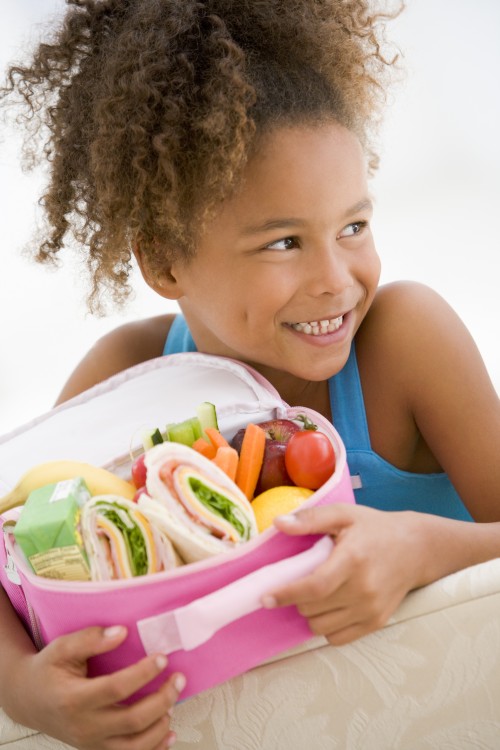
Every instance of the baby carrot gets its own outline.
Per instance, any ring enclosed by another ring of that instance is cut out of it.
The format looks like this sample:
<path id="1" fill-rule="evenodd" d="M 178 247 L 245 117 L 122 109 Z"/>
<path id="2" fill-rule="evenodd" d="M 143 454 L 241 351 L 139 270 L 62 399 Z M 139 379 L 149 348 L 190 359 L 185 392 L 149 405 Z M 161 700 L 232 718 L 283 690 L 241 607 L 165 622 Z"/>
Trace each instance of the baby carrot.
<path id="1" fill-rule="evenodd" d="M 206 457 L 210 459 L 214 459 L 216 455 L 217 450 L 214 445 L 203 438 L 198 438 L 192 445 L 191 447 L 198 452 Z"/>
<path id="2" fill-rule="evenodd" d="M 235 481 L 239 459 L 238 452 L 233 448 L 229 446 L 222 446 L 218 448 L 215 456 L 212 462 L 215 464 L 225 472 L 232 481 Z"/>
<path id="3" fill-rule="evenodd" d="M 216 450 L 220 447 L 230 447 L 228 442 L 220 432 L 219 430 L 213 427 L 206 427 L 205 432 L 210 441 Z"/>
<path id="4" fill-rule="evenodd" d="M 236 478 L 236 483 L 250 501 L 252 500 L 255 490 L 263 461 L 266 439 L 266 434 L 262 428 L 255 424 L 250 423 L 246 428 L 241 447 Z"/>

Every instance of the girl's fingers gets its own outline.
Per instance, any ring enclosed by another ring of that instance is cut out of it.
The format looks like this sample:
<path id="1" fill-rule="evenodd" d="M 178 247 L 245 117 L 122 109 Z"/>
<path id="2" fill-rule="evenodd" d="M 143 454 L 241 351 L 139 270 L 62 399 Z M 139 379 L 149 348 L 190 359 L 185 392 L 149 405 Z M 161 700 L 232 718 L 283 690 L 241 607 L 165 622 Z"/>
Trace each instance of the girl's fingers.
<path id="1" fill-rule="evenodd" d="M 79 687 L 80 699 L 87 709 L 96 709 L 119 703 L 127 699 L 163 672 L 169 662 L 164 654 L 149 655 L 138 662 L 118 671 L 82 682 Z M 106 629 L 95 627 L 85 629 L 58 639 L 44 649 L 46 655 L 53 651 L 53 661 L 60 667 L 74 669 L 80 677 L 87 675 L 82 673 L 82 667 L 90 657 L 109 651 L 119 646 L 127 635 L 126 627 L 118 626 Z M 179 675 L 176 680 L 182 680 Z M 177 700 L 177 694 L 172 700 Z"/>
<path id="2" fill-rule="evenodd" d="M 47 654 L 51 652 L 54 664 L 72 666 L 80 671 L 90 657 L 105 653 L 118 647 L 125 639 L 127 635 L 127 628 L 118 625 L 109 628 L 91 627 L 60 637 L 44 648 Z"/>
<path id="3" fill-rule="evenodd" d="M 291 583 L 277 589 L 269 591 L 262 599 L 262 605 L 266 608 L 271 608 L 279 606 L 300 605 L 310 604 L 322 607 L 324 600 L 336 593 L 348 580 L 350 573 L 350 566 L 348 557 L 338 545 L 327 560 L 316 568 L 313 572 Z M 322 611 L 320 607 L 317 611 Z"/>
<path id="4" fill-rule="evenodd" d="M 329 643 L 334 646 L 342 646 L 350 643 L 376 630 L 376 627 L 368 628 L 364 623 L 354 623 L 346 627 L 328 634 L 326 636 Z"/>
<path id="5" fill-rule="evenodd" d="M 110 750 L 153 750 L 166 748 L 169 735 L 171 735 L 170 728 L 170 718 L 167 714 L 158 719 L 155 723 L 149 726 L 143 731 L 131 734 L 116 735 L 109 738 L 107 742 L 107 748 Z"/>
<path id="6" fill-rule="evenodd" d="M 88 680 L 82 688 L 82 698 L 88 708 L 96 709 L 102 708 L 123 702 L 147 684 L 164 672 L 168 662 L 166 656 L 160 654 L 148 656 L 133 664 L 115 672 L 93 678 L 92 680 Z"/>
<path id="7" fill-rule="evenodd" d="M 130 736 L 147 731 L 164 717 L 170 718 L 174 706 L 186 683 L 184 676 L 179 673 L 172 674 L 165 684 L 158 690 L 130 705 L 115 706 L 111 707 L 106 718 L 110 735 L 117 735 Z"/>
<path id="8" fill-rule="evenodd" d="M 274 519 L 274 524 L 280 531 L 292 535 L 315 534 L 319 533 L 328 534 L 335 537 L 344 529 L 352 524 L 359 515 L 367 509 L 360 510 L 359 506 L 339 503 L 326 506 L 307 508 L 283 516 L 279 516 Z"/>

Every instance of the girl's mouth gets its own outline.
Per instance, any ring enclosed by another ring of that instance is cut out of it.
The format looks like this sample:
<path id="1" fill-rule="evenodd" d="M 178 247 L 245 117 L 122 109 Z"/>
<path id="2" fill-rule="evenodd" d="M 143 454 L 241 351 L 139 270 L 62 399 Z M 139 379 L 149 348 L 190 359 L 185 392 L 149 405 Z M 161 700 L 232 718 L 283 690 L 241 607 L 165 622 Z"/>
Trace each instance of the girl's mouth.
<path id="1" fill-rule="evenodd" d="M 295 323 L 290 324 L 290 327 L 299 332 L 309 335 L 317 336 L 332 333 L 339 329 L 343 323 L 344 315 L 334 318 L 320 320 Z"/>

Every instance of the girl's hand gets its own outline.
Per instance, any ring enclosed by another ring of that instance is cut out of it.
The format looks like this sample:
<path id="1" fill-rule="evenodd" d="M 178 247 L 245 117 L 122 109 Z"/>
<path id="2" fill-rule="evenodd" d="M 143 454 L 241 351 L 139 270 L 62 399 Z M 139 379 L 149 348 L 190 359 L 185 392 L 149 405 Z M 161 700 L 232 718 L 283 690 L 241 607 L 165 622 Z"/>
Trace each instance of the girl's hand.
<path id="1" fill-rule="evenodd" d="M 185 678 L 179 673 L 172 675 L 158 691 L 130 705 L 118 705 L 163 671 L 168 663 L 164 655 L 148 656 L 135 664 L 109 675 L 87 678 L 87 660 L 92 656 L 109 651 L 120 645 L 126 636 L 126 629 L 122 627 L 107 628 L 92 627 L 55 640 L 38 653 L 27 655 L 21 659 L 12 682 L 12 691 L 19 691 L 16 701 L 27 707 L 31 727 L 83 750 L 162 750 L 175 744 L 175 734 L 169 730 L 172 709 L 185 685 Z M 15 720 L 24 723 L 9 706 L 4 706 L 7 713 Z"/>
<path id="2" fill-rule="evenodd" d="M 329 642 L 335 645 L 345 644 L 383 626 L 408 592 L 419 584 L 419 549 L 415 542 L 419 535 L 411 532 L 416 514 L 399 512 L 384 512 L 361 506 L 338 504 L 307 509 L 275 519 L 275 526 L 284 533 L 296 535 L 324 533 L 334 538 L 335 546 L 329 558 L 311 574 L 269 593 L 262 602 L 265 607 L 296 605 L 300 613 L 306 617 L 313 633 L 326 636 Z"/>

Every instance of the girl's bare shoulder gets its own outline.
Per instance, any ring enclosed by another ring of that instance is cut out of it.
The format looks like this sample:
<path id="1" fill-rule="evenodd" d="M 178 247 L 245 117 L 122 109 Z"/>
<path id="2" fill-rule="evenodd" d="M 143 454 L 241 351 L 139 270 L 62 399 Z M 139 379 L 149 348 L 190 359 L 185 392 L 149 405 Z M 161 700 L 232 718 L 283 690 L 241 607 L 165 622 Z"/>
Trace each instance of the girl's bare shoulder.
<path id="1" fill-rule="evenodd" d="M 411 367 L 418 360 L 422 350 L 445 344 L 453 346 L 457 339 L 468 339 L 466 328 L 456 313 L 450 306 L 436 291 L 421 283 L 408 281 L 399 281 L 380 287 L 371 308 L 358 333 L 357 338 L 361 349 L 369 353 L 371 361 L 383 360 L 386 364 L 395 358 L 403 368 L 406 361 Z"/>
<path id="2" fill-rule="evenodd" d="M 424 285 L 409 283 L 398 283 L 382 287 L 360 330 L 357 350 L 371 437 L 377 445 L 375 449 L 395 464 L 415 472 L 422 463 L 425 471 L 434 470 L 432 463 L 447 473 L 475 520 L 499 520 L 498 488 L 500 484 L 500 465 L 497 459 L 497 447 L 500 442 L 500 400 L 478 349 L 468 329 L 456 313 L 441 296 Z M 411 451 L 412 442 L 416 449 Z"/>
<path id="3" fill-rule="evenodd" d="M 175 315 L 167 314 L 142 320 L 130 322 L 116 328 L 99 339 L 77 366 L 64 386 L 57 400 L 57 404 L 63 402 L 115 374 L 144 361 L 158 357 L 162 355 L 166 338 Z"/>
<path id="4" fill-rule="evenodd" d="M 392 404 L 399 403 L 401 409 L 406 408 L 415 413 L 426 403 L 428 408 L 439 399 L 447 403 L 451 392 L 455 394 L 460 382 L 472 386 L 475 382 L 486 387 L 487 381 L 484 365 L 473 339 L 462 320 L 448 303 L 436 292 L 423 284 L 412 282 L 395 282 L 380 288 L 372 306 L 356 337 L 360 372 L 367 391 L 379 402 L 383 393 Z"/>
<path id="5" fill-rule="evenodd" d="M 444 299 L 434 290 L 422 283 L 413 281 L 397 281 L 380 286 L 378 290 L 371 308 L 363 325 L 368 324 L 369 327 L 377 326 L 391 334 L 402 325 L 406 325 L 408 316 L 412 320 L 416 313 L 421 313 L 424 319 L 428 313 L 432 315 L 432 311 L 436 307 L 448 306 Z"/>

